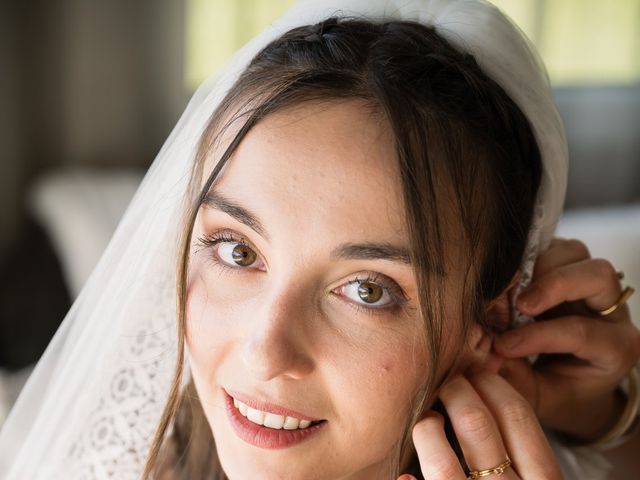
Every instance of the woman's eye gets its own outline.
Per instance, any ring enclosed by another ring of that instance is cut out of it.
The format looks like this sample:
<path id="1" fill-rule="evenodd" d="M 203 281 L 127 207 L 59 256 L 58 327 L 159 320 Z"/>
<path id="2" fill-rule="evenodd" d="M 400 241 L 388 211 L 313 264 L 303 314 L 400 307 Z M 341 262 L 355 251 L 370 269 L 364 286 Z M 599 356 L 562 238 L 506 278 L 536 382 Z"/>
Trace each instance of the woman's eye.
<path id="1" fill-rule="evenodd" d="M 217 246 L 216 253 L 222 263 L 232 267 L 247 267 L 254 266 L 258 258 L 257 253 L 252 248 L 245 244 L 238 242 L 220 242 Z"/>
<path id="2" fill-rule="evenodd" d="M 257 254 L 248 245 L 237 242 L 220 242 L 217 247 L 216 251 L 217 255 L 222 262 L 227 265 L 232 266 L 249 267 L 257 260 Z"/>
<path id="3" fill-rule="evenodd" d="M 198 243 L 209 253 L 208 257 L 213 263 L 219 267 L 234 270 L 238 272 L 249 269 L 265 271 L 266 267 L 256 250 L 246 241 L 232 232 L 227 230 L 223 230 L 198 238 Z"/>
<path id="4" fill-rule="evenodd" d="M 389 306 L 398 303 L 387 287 L 372 281 L 354 280 L 338 288 L 340 294 L 345 296 L 350 300 L 360 305 L 373 308 L 379 308 Z"/>

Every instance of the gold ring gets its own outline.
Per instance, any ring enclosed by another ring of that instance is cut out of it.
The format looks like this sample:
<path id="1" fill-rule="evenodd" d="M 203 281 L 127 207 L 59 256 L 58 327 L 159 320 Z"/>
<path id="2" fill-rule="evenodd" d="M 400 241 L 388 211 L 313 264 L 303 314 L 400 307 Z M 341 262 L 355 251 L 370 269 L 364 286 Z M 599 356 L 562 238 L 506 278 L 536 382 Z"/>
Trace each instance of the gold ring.
<path id="1" fill-rule="evenodd" d="M 595 312 L 602 316 L 606 316 L 614 312 L 621 305 L 627 301 L 630 296 L 635 292 L 634 288 L 627 286 L 613 305 L 603 310 Z"/>
<path id="2" fill-rule="evenodd" d="M 468 475 L 468 479 L 475 479 L 495 474 L 496 475 L 502 475 L 511 465 L 511 460 L 507 457 L 506 461 L 498 466 L 483 470 L 478 470 L 470 471 Z"/>

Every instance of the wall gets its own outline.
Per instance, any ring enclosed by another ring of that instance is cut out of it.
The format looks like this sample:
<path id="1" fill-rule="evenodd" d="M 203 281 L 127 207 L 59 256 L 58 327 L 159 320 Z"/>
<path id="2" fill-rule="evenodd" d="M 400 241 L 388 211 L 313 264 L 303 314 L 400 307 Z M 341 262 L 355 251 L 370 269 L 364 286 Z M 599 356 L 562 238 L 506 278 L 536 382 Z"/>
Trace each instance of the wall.
<path id="1" fill-rule="evenodd" d="M 0 256 L 18 238 L 25 186 L 36 176 L 49 169 L 64 166 L 136 166 L 142 168 L 148 166 L 176 121 L 187 99 L 183 86 L 184 0 L 141 0 L 134 2 L 123 0 L 29 0 L 22 2 L 0 2 L 0 153 Z"/>
<path id="2" fill-rule="evenodd" d="M 640 201 L 640 84 L 614 87 L 581 87 L 556 89 L 557 105 L 564 122 L 570 153 L 569 186 L 565 206 L 569 208 L 617 204 Z"/>
<path id="3" fill-rule="evenodd" d="M 19 194 L 19 187 L 22 176 L 21 162 L 17 161 L 21 156 L 22 143 L 18 126 L 20 122 L 20 110 L 15 96 L 19 86 L 17 63 L 17 32 L 15 22 L 15 9 L 13 4 L 9 2 L 0 2 L 0 258 L 9 246 L 15 239 L 19 213 L 16 208 L 16 199 Z"/>

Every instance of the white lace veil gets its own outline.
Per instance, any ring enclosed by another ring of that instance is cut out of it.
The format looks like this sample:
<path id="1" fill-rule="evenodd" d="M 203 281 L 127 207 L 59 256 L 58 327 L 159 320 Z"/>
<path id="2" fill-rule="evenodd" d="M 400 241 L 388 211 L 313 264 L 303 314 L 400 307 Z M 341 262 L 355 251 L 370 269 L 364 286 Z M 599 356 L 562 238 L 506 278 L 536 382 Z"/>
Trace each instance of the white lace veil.
<path id="1" fill-rule="evenodd" d="M 414 20 L 431 25 L 458 48 L 473 54 L 484 71 L 502 86 L 523 111 L 531 123 L 542 154 L 543 176 L 526 254 L 522 264 L 522 284 L 529 282 L 535 255 L 548 245 L 562 209 L 566 181 L 568 152 L 562 126 L 544 68 L 519 29 L 491 5 L 480 0 L 307 0 L 299 3 L 250 42 L 198 89 L 145 177 L 104 254 L 35 369 L 0 433 L 0 478 L 14 480 L 37 479 L 136 479 L 140 476 L 151 439 L 166 400 L 175 362 L 176 340 L 175 288 L 177 247 L 184 198 L 198 140 L 208 118 L 246 64 L 268 42 L 295 26 L 314 23 L 333 15 L 352 15 L 378 19 Z"/>

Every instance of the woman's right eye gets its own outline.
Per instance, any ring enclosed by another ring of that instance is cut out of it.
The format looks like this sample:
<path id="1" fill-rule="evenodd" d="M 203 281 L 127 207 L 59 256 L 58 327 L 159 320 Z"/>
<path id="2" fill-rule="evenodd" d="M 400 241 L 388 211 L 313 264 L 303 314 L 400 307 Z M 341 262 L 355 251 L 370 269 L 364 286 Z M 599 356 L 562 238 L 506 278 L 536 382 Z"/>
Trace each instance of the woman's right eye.
<path id="1" fill-rule="evenodd" d="M 258 260 L 258 255 L 252 248 L 245 244 L 238 242 L 222 242 L 217 245 L 215 252 L 221 262 L 231 267 L 252 267 Z"/>
<path id="2" fill-rule="evenodd" d="M 212 235 L 199 238 L 199 243 L 207 249 L 210 253 L 210 257 L 213 262 L 223 268 L 242 269 L 246 269 L 250 268 L 254 269 L 265 270 L 265 267 L 256 251 L 246 242 L 242 239 L 237 238 L 229 232 L 223 231 Z"/>

